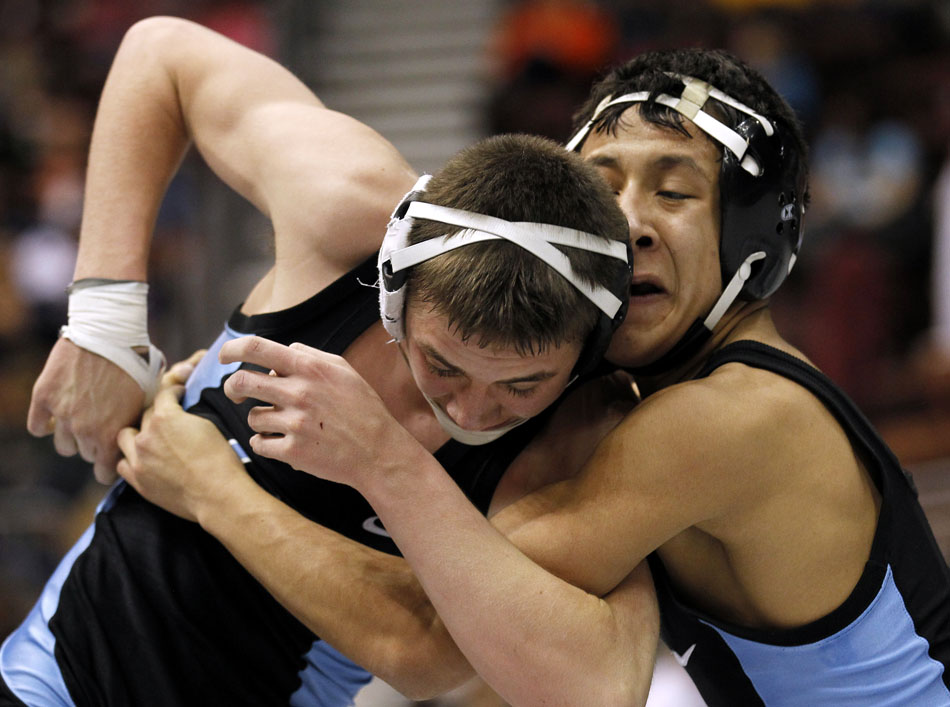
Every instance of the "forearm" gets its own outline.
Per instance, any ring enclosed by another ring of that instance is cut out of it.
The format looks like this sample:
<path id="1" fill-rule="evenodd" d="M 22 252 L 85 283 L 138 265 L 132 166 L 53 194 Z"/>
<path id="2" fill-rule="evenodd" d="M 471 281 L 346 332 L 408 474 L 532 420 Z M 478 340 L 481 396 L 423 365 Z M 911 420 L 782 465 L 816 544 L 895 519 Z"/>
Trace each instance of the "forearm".
<path id="1" fill-rule="evenodd" d="M 409 562 L 455 641 L 481 676 L 512 705 L 543 704 L 634 704 L 645 701 L 650 682 L 658 631 L 658 612 L 647 567 L 641 566 L 605 598 L 596 597 L 554 576 L 522 553 L 483 518 L 430 456 L 423 453 L 377 475 L 361 491 L 366 495 Z"/>
<path id="2" fill-rule="evenodd" d="M 75 278 L 104 277 L 117 279 L 146 280 L 148 254 L 154 222 L 167 185 L 186 149 L 188 140 L 179 108 L 175 88 L 163 63 L 154 32 L 139 25 L 126 35 L 111 67 L 98 107 L 90 148 L 83 216 Z"/>
<path id="3" fill-rule="evenodd" d="M 261 489 L 243 473 L 217 495 L 202 502 L 199 520 L 203 528 L 219 539 L 235 557 L 286 608 L 313 631 L 352 660 L 415 700 L 434 696 L 455 687 L 474 673 L 451 639 L 404 559 L 378 552 L 312 522 Z"/>

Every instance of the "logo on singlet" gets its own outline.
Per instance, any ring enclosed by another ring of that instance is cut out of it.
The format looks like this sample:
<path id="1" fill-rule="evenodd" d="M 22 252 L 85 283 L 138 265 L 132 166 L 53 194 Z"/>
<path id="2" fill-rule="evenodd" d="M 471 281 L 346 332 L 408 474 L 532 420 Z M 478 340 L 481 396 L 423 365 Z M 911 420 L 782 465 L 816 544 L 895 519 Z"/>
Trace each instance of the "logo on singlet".
<path id="1" fill-rule="evenodd" d="M 693 652 L 697 645 L 694 643 L 683 653 L 681 654 L 672 649 L 671 651 L 674 658 L 679 665 L 685 668 L 687 665 Z"/>
<path id="2" fill-rule="evenodd" d="M 390 536 L 381 523 L 378 516 L 374 515 L 366 519 L 362 524 L 362 528 L 368 532 L 389 538 Z"/>

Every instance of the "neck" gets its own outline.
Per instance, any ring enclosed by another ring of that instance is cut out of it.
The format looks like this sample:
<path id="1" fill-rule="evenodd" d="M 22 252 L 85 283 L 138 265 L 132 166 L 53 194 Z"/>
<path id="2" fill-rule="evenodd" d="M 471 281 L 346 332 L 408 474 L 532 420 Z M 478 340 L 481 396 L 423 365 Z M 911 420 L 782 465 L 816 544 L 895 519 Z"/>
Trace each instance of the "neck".
<path id="1" fill-rule="evenodd" d="M 637 385 L 644 397 L 663 388 L 694 378 L 712 354 L 720 348 L 731 342 L 747 338 L 760 340 L 764 338 L 760 332 L 763 326 L 772 327 L 767 301 L 760 300 L 750 302 L 742 301 L 736 303 L 728 309 L 703 345 L 687 359 L 673 367 L 656 375 L 641 375 L 636 377 Z"/>

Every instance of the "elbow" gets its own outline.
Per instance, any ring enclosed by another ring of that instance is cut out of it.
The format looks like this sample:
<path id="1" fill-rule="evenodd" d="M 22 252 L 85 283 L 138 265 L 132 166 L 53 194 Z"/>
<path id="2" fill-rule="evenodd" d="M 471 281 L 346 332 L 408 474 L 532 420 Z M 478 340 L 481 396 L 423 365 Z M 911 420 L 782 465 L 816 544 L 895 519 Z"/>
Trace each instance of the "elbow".
<path id="1" fill-rule="evenodd" d="M 629 674 L 615 683 L 606 685 L 600 703 L 606 707 L 643 707 L 647 703 L 652 677 L 652 668 L 643 675 L 637 675 L 634 680 Z"/>
<path id="2" fill-rule="evenodd" d="M 127 50 L 131 48 L 143 48 L 172 41 L 176 36 L 180 38 L 183 32 L 187 31 L 195 25 L 190 21 L 175 17 L 167 16 L 153 16 L 135 22 L 126 32 L 122 41 L 122 48 Z"/>
<path id="3" fill-rule="evenodd" d="M 451 641 L 441 641 L 428 636 L 418 640 L 396 639 L 382 651 L 375 665 L 369 668 L 371 672 L 407 698 L 416 701 L 431 699 L 459 686 L 475 673 L 465 658 Z"/>

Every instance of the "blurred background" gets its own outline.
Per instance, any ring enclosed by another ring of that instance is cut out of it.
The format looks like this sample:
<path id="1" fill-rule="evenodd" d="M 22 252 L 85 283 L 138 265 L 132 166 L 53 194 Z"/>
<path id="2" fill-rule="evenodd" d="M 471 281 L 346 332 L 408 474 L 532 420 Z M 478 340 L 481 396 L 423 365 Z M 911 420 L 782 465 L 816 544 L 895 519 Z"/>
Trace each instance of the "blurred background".
<path id="1" fill-rule="evenodd" d="M 492 132 L 534 132 L 564 141 L 570 134 L 571 115 L 603 68 L 644 50 L 690 45 L 728 48 L 762 71 L 793 105 L 804 123 L 812 146 L 812 207 L 807 216 L 804 249 L 794 273 L 772 301 L 781 330 L 859 403 L 913 474 L 944 553 L 950 553 L 950 1 L 938 0 L 251 0 L 0 0 L 0 636 L 5 636 L 26 614 L 59 558 L 87 524 L 101 492 L 84 461 L 56 457 L 49 439 L 35 440 L 24 432 L 31 387 L 65 318 L 65 287 L 71 281 L 82 202 L 85 159 L 97 97 L 122 34 L 137 18 L 169 13 L 197 20 L 284 63 L 313 88 L 329 107 L 358 116 L 390 139 L 418 170 L 435 170 L 453 152 Z M 268 224 L 246 204 L 220 186 L 200 161 L 191 156 L 169 189 L 154 238 L 150 311 L 152 337 L 173 361 L 210 342 L 270 257 Z M 473 684 L 436 704 L 498 705 L 488 692 Z M 362 697 L 364 705 L 406 704 L 379 685 Z M 664 699 L 658 686 L 653 704 L 701 704 L 682 694 Z"/>

